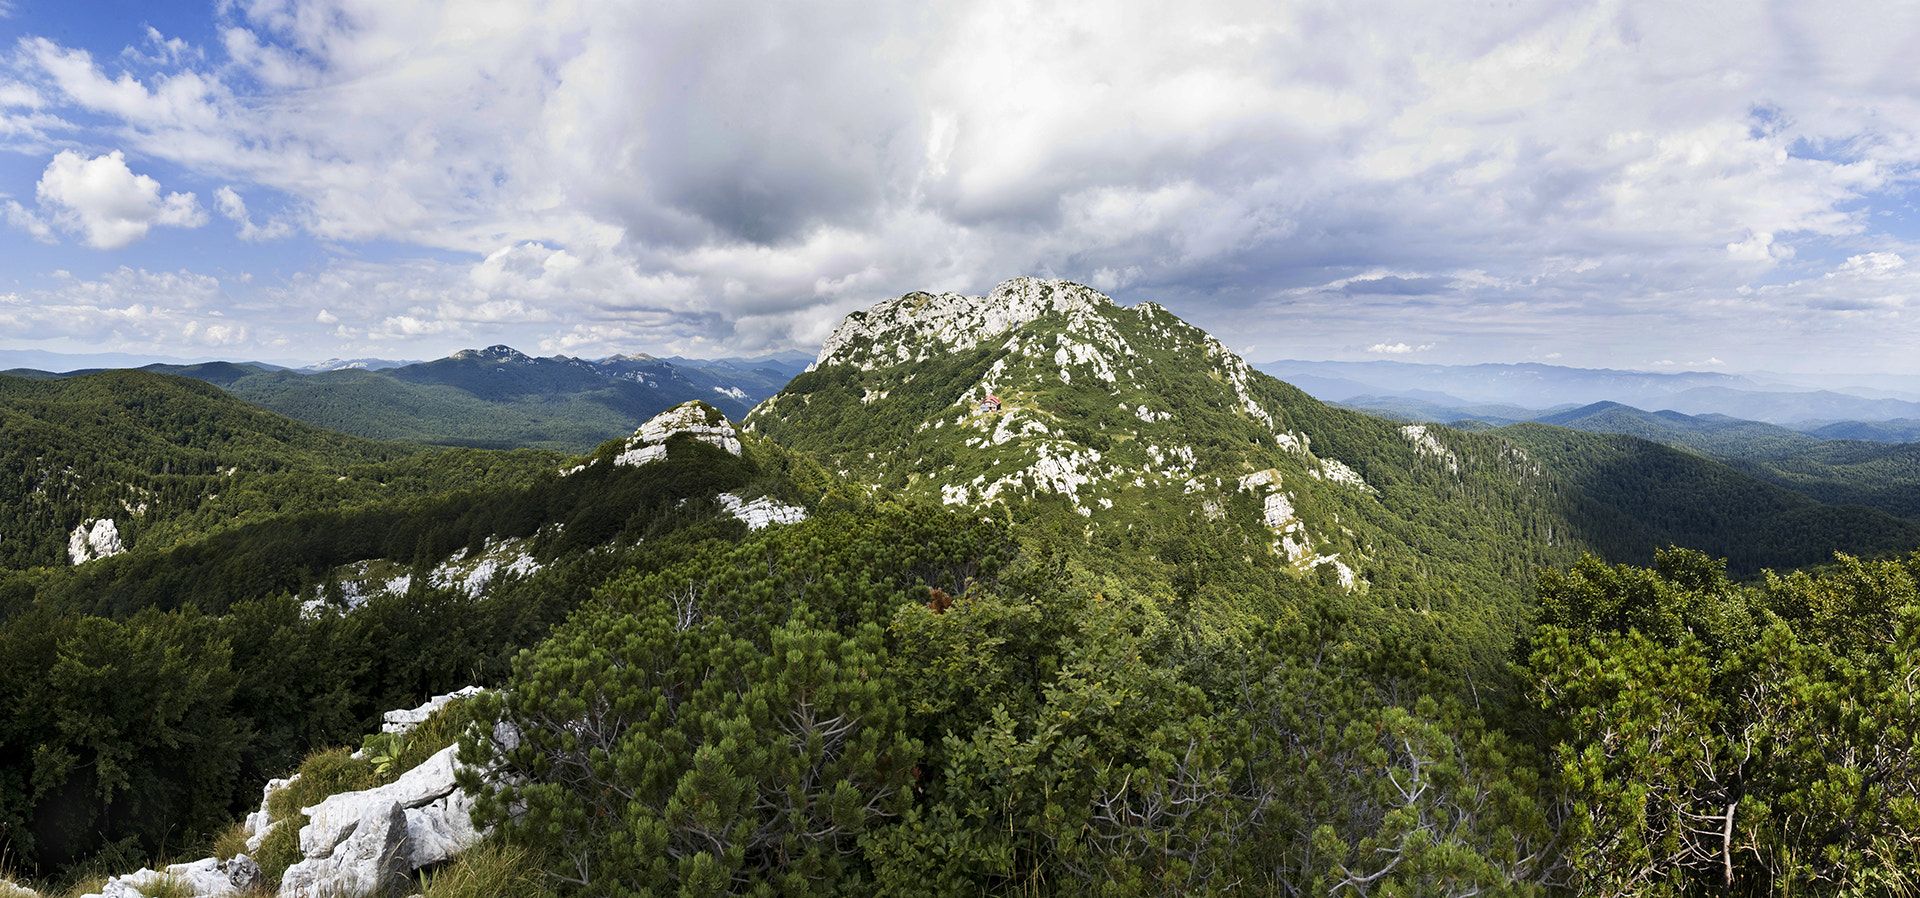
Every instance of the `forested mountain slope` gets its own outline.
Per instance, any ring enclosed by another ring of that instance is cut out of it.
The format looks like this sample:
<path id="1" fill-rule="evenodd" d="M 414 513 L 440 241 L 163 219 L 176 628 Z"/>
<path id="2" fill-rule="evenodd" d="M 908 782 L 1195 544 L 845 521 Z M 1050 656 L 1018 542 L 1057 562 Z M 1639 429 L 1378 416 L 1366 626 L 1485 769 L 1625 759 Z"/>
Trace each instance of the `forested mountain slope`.
<path id="1" fill-rule="evenodd" d="M 129 530 L 126 551 L 76 565 L 0 566 L 0 826 L 12 864 L 48 872 L 101 852 L 128 860 L 174 839 L 206 838 L 309 752 L 359 737 L 385 708 L 411 706 L 423 695 L 503 680 L 517 651 L 532 646 L 611 578 L 722 550 L 771 520 L 794 520 L 821 503 L 846 505 L 820 470 L 776 447 L 738 438 L 716 409 L 695 402 L 668 411 L 628 439 L 611 441 L 583 459 L 531 452 L 408 449 L 380 462 L 381 445 L 322 432 L 259 411 L 202 383 L 136 371 L 30 383 L 12 406 L 7 434 L 20 459 L 65 462 L 49 445 L 13 440 L 14 434 L 75 441 L 74 454 L 122 452 L 135 463 L 75 469 L 72 480 L 95 487 L 113 509 L 130 490 L 160 493 Z M 189 463 L 205 466 L 207 475 L 163 473 Z M 282 459 L 271 473 L 251 473 L 265 457 Z M 28 417 L 20 406 L 66 428 Z"/>
<path id="2" fill-rule="evenodd" d="M 1500 645 L 1519 619 L 1530 572 L 1595 548 L 1618 560 L 1650 561 L 1653 547 L 1694 545 L 1733 558 L 1737 573 L 1822 561 L 1834 550 L 1872 552 L 1920 545 L 1914 525 L 1862 509 L 1831 509 L 1683 453 L 1549 429 L 1551 439 L 1400 424 L 1328 406 L 1249 367 L 1215 339 L 1151 303 L 1125 309 L 1089 287 L 1019 278 L 980 298 L 914 293 L 849 316 L 827 341 L 816 368 L 755 409 L 746 426 L 788 446 L 817 453 L 832 468 L 901 496 L 988 509 L 1060 534 L 1060 545 L 1169 578 L 1203 608 L 1250 609 L 1264 600 L 1323 589 L 1392 627 L 1457 629 L 1462 644 Z"/>
<path id="3" fill-rule="evenodd" d="M 204 384 L 144 372 L 4 383 L 14 501 L 77 519 L 127 514 L 125 552 L 72 565 L 46 560 L 0 567 L 0 825 L 12 863 L 47 877 L 93 862 L 125 871 L 165 845 L 208 845 L 272 776 L 368 761 L 315 750 L 357 740 L 379 711 L 472 683 L 505 687 L 474 707 L 515 727 L 466 729 L 469 782 L 499 845 L 548 876 L 546 894 L 1189 894 L 1230 887 L 1258 894 L 1585 894 L 1608 883 L 1658 881 L 1683 894 L 1901 884 L 1914 859 L 1911 790 L 1910 710 L 1915 562 L 1840 563 L 1828 574 L 1734 585 L 1707 555 L 1652 551 L 1671 541 L 1727 555 L 1737 570 L 1920 545 L 1911 525 L 1865 509 L 1830 508 L 1693 455 L 1641 440 L 1534 425 L 1477 433 L 1394 422 L 1324 405 L 1248 367 L 1216 340 L 1151 304 L 1127 308 L 1075 283 L 1015 279 L 983 298 L 914 293 L 847 318 L 808 371 L 735 429 L 716 407 L 686 402 L 582 457 L 369 443 L 276 419 Z M 1653 734 L 1679 719 L 1709 764 L 1665 763 L 1593 722 L 1613 713 Z M 1739 758 L 1758 725 L 1815 734 L 1783 754 Z M 1658 564 L 1654 573 L 1578 559 L 1584 549 Z M 1789 831 L 1809 814 L 1836 823 L 1818 834 Z"/>
<path id="4" fill-rule="evenodd" d="M 1650 412 L 1615 402 L 1599 402 L 1575 409 L 1534 417 L 1533 421 L 1589 432 L 1627 435 L 1693 450 L 1706 455 L 1744 457 L 1759 453 L 1769 453 L 1817 444 L 1821 439 L 1785 427 L 1713 414 L 1689 415 L 1669 410 Z"/>
<path id="5" fill-rule="evenodd" d="M 1920 544 L 1920 525 L 1880 510 L 1856 505 L 1828 505 L 1795 491 L 1743 473 L 1728 464 L 1632 436 L 1591 433 L 1531 423 L 1511 425 L 1489 432 L 1517 443 L 1554 471 L 1569 488 L 1565 512 L 1601 556 L 1623 563 L 1650 564 L 1656 550 L 1674 545 L 1697 549 L 1726 560 L 1731 575 L 1750 577 L 1767 568 L 1786 570 L 1829 561 L 1835 552 L 1863 555 L 1906 551 Z"/>
<path id="6" fill-rule="evenodd" d="M 1538 418 L 1539 422 L 1594 433 L 1631 435 L 1711 457 L 1744 474 L 1803 495 L 1824 505 L 1861 505 L 1920 524 L 1920 444 L 1878 442 L 1815 436 L 1774 425 L 1713 415 L 1693 416 L 1671 411 L 1649 412 L 1616 403 L 1602 403 Z M 1725 474 L 1702 475 L 1712 480 Z M 1642 563 L 1651 556 L 1637 553 Z"/>
<path id="7" fill-rule="evenodd" d="M 0 538 L 0 569 L 69 564 L 69 542 L 75 528 L 89 521 L 112 520 L 124 546 L 163 546 L 287 512 L 442 492 L 457 487 L 519 482 L 528 472 L 553 466 L 557 456 L 538 454 L 437 454 L 415 445 L 372 442 L 305 425 L 256 408 L 198 380 L 137 371 L 111 371 L 53 380 L 0 377 Z"/>
<path id="8" fill-rule="evenodd" d="M 544 448 L 579 453 L 632 430 L 657 413 L 687 400 L 704 400 L 736 419 L 787 381 L 794 369 L 774 359 L 756 367 L 734 362 L 669 361 L 646 356 L 616 356 L 597 361 L 560 357 L 534 358 L 502 345 L 463 351 L 447 358 L 374 371 L 346 370 L 310 374 L 274 372 L 236 379 L 224 384 L 235 395 L 298 420 L 367 437 L 489 448 Z"/>

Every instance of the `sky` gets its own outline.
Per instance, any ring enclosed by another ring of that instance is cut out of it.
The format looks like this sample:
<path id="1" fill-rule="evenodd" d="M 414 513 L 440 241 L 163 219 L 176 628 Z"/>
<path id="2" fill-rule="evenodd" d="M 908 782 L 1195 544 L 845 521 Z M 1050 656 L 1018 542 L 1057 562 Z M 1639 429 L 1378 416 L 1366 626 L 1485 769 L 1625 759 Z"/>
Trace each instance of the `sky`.
<path id="1" fill-rule="evenodd" d="M 1093 286 L 1127 305 L 1150 299 L 1219 336 L 1248 359 L 1528 362 L 1631 369 L 1920 374 L 1920 3 L 1781 0 L 1766 3 L 1419 0 L 824 2 L 481 0 L 0 0 L 0 349 L 302 362 L 359 357 L 426 359 L 501 342 L 535 355 L 746 355 L 815 348 L 845 313 L 916 289 L 981 295 L 1011 276 L 1061 277 Z"/>

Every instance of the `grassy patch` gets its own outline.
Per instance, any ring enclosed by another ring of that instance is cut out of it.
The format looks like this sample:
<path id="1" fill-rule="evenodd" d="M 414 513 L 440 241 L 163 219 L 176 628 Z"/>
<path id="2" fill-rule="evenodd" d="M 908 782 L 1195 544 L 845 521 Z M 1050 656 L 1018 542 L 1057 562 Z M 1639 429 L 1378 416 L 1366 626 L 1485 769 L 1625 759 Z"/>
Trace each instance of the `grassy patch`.
<path id="1" fill-rule="evenodd" d="M 234 822 L 215 836 L 212 846 L 212 856 L 224 861 L 247 852 L 247 833 L 244 820 Z"/>
<path id="2" fill-rule="evenodd" d="M 498 838 L 490 838 L 457 856 L 436 869 L 420 873 L 418 893 L 422 898 L 491 898 L 502 895 L 511 895 L 517 898 L 548 898 L 559 894 L 526 849 L 508 844 Z"/>

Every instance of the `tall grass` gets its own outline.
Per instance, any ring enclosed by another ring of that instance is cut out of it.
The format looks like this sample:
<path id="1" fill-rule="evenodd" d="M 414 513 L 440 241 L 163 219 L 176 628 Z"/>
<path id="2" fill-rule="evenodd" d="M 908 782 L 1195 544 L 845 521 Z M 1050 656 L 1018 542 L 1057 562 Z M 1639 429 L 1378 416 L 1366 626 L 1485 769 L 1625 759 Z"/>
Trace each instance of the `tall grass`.
<path id="1" fill-rule="evenodd" d="M 558 898 L 559 893 L 524 848 L 507 844 L 498 836 L 487 839 L 435 869 L 418 874 L 420 898 L 495 898 L 500 895 L 518 898 Z"/>

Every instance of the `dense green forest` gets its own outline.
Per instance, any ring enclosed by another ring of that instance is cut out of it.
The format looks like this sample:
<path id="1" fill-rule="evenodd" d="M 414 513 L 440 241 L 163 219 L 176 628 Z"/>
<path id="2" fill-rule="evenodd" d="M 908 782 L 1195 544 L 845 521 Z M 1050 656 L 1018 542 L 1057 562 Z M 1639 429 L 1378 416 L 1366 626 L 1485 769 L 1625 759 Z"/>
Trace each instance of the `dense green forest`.
<path id="1" fill-rule="evenodd" d="M 8 555 L 0 559 L 0 861 L 43 884 L 208 848 L 259 800 L 260 784 L 360 744 L 382 712 L 471 683 L 497 688 L 461 713 L 514 726 L 468 728 L 462 748 L 490 841 L 545 877 L 528 894 L 1690 895 L 1897 894 L 1912 890 L 1920 852 L 1914 645 L 1920 622 L 1920 529 L 1878 510 L 1823 504 L 1694 455 L 1641 440 L 1529 424 L 1476 433 L 1388 421 L 1322 405 L 1278 380 L 1235 372 L 1150 313 L 1112 326 L 1138 346 L 1130 379 L 1105 382 L 1089 360 L 1021 381 L 1032 354 L 1002 340 L 895 369 L 822 365 L 757 413 L 738 453 L 679 434 L 661 459 L 634 466 L 624 439 L 579 456 L 370 442 L 293 423 L 194 380 L 138 371 L 0 382 Z M 100 517 L 120 521 L 127 552 L 68 565 L 67 534 Z M 716 501 L 721 493 L 804 506 L 806 521 L 751 530 Z M 433 574 L 504 545 L 529 562 L 472 590 Z M 405 586 L 360 593 L 349 577 L 373 562 Z M 1055 352 L 1074 332 L 1046 319 L 1021 337 Z M 975 394 L 992 371 L 1007 408 L 985 413 Z M 1079 460 L 1055 482 L 1045 458 Z"/>
<path id="2" fill-rule="evenodd" d="M 1867 554 L 1903 551 L 1920 545 L 1920 524 L 1865 506 L 1824 504 L 1803 494 L 1741 473 L 1734 467 L 1635 437 L 1586 433 L 1538 424 L 1515 424 L 1490 432 L 1525 447 L 1531 455 L 1555 470 L 1569 487 L 1566 511 L 1595 550 L 1609 559 L 1650 564 L 1655 550 L 1673 545 L 1695 548 L 1725 559 L 1736 577 L 1752 577 L 1767 568 L 1786 569 L 1822 563 L 1838 552 Z"/>
<path id="3" fill-rule="evenodd" d="M 74 566 L 9 564 L 0 569 L 0 843 L 8 867 L 49 876 L 80 862 L 130 869 L 155 850 L 208 838 L 257 798 L 263 781 L 289 773 L 309 751 L 359 740 L 385 709 L 416 704 L 423 695 L 503 680 L 515 651 L 534 644 L 605 581 L 630 570 L 656 569 L 743 538 L 747 525 L 718 512 L 713 497 L 724 490 L 831 507 L 837 501 L 817 466 L 758 442 L 743 457 L 676 436 L 667 457 L 645 469 L 595 463 L 562 477 L 559 455 L 388 447 L 318 431 L 255 411 L 203 384 L 157 374 L 117 374 L 25 383 L 53 430 L 9 429 L 7 446 L 21 457 L 44 460 L 56 445 L 91 463 L 84 476 L 168 484 L 166 469 L 205 470 L 227 497 L 199 501 L 148 507 L 153 519 L 128 552 Z M 426 572 L 451 557 L 506 538 L 523 540 L 537 564 L 529 574 L 500 577 L 481 595 L 433 583 Z M 341 566 L 364 559 L 396 559 L 414 573 L 404 592 L 374 595 L 351 611 L 329 602 Z M 256 479 L 221 473 L 218 468 L 278 456 L 283 464 Z M 625 445 L 613 440 L 588 460 L 609 458 Z M 149 413 L 164 405 L 173 417 L 157 423 Z M 171 425 L 184 440 L 157 436 Z"/>
<path id="4" fill-rule="evenodd" d="M 1920 524 L 1920 445 L 1894 439 L 1896 433 L 1875 433 L 1870 425 L 1824 428 L 1809 433 L 1770 424 L 1715 415 L 1688 415 L 1670 411 L 1648 412 L 1610 401 L 1536 418 L 1539 423 L 1594 433 L 1633 436 L 1706 456 L 1751 477 L 1801 494 L 1824 505 L 1858 505 Z M 1871 442 L 1866 436 L 1887 437 Z"/>

